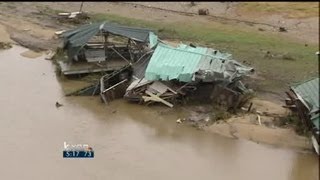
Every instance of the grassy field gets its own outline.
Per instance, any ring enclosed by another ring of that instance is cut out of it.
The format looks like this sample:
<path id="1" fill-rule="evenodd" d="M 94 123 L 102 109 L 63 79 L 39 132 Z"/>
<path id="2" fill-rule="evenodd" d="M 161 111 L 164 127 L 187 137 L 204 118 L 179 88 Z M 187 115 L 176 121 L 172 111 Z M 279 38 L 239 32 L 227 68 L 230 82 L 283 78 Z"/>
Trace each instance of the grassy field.
<path id="1" fill-rule="evenodd" d="M 180 40 L 184 42 L 194 42 L 198 44 L 214 48 L 231 53 L 236 60 L 249 62 L 256 70 L 264 76 L 266 80 L 257 83 L 260 90 L 274 92 L 281 91 L 291 83 L 300 81 L 318 75 L 318 59 L 315 53 L 318 49 L 318 45 L 313 45 L 305 46 L 304 44 L 287 39 L 277 35 L 270 35 L 269 33 L 253 32 L 249 32 L 246 30 L 239 30 L 226 25 L 219 26 L 215 26 L 208 24 L 203 24 L 196 22 L 187 24 L 183 23 L 167 23 L 151 22 L 142 20 L 138 20 L 109 14 L 95 14 L 92 18 L 96 21 L 103 21 L 105 20 L 125 25 L 150 28 L 157 32 L 160 38 L 165 39 Z M 270 58 L 265 58 L 266 50 L 275 56 Z"/>
<path id="2" fill-rule="evenodd" d="M 292 18 L 300 18 L 315 17 L 319 16 L 319 2 L 247 2 L 243 3 L 239 3 L 238 8 L 237 6 L 238 11 L 245 12 L 250 12 L 269 13 L 278 13 L 285 14 L 287 17 Z"/>

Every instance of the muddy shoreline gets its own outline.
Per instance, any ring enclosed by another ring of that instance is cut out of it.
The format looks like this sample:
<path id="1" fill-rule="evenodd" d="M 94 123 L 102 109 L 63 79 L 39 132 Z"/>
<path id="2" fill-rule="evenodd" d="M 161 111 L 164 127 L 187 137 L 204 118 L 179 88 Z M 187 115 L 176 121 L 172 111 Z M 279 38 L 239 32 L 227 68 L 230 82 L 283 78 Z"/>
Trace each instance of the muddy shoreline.
<path id="1" fill-rule="evenodd" d="M 228 137 L 248 139 L 255 142 L 260 143 L 260 142 L 280 146 L 287 146 L 292 148 L 312 150 L 310 140 L 305 137 L 298 136 L 290 129 L 284 129 L 270 128 L 264 125 L 262 126 L 253 122 L 252 118 L 257 116 L 253 114 L 239 117 L 235 116 L 224 122 L 218 122 L 203 129 L 208 132 Z M 41 27 L 41 21 L 36 24 L 31 21 L 25 21 L 23 22 L 33 29 L 32 30 L 28 28 L 24 30 L 19 30 L 4 23 L 0 26 L 1 37 L 6 37 L 1 41 L 20 45 L 30 49 L 36 52 L 41 52 L 49 50 L 54 50 L 60 42 L 54 34 L 57 29 L 53 28 L 58 26 L 53 24 L 51 27 Z M 279 99 L 272 98 L 272 94 L 260 92 L 259 98 L 263 97 L 267 97 L 267 99 L 276 102 L 268 106 L 279 114 L 284 113 L 278 110 L 286 111 L 278 104 Z M 263 102 L 258 108 L 263 108 L 268 104 L 273 102 Z M 273 117 L 269 117 L 265 116 L 265 121 L 274 122 Z M 66 29 L 71 26 L 66 24 L 65 28 L 62 24 L 58 29 Z M 268 109 L 265 111 L 273 111 Z M 261 102 L 262 100 L 257 100 Z M 257 133 L 259 131 L 262 133 Z"/>
<path id="2" fill-rule="evenodd" d="M 288 110 L 282 107 L 284 101 L 281 95 L 276 92 L 260 91 L 253 99 L 252 113 L 245 112 L 247 107 L 225 119 L 206 124 L 211 114 L 222 117 L 226 115 L 213 110 L 212 104 L 190 102 L 185 105 L 177 105 L 171 108 L 158 104 L 147 106 L 130 103 L 122 99 L 116 99 L 107 106 L 101 102 L 100 97 L 88 96 L 66 97 L 65 94 L 89 85 L 89 82 L 76 79 L 68 79 L 56 73 L 56 66 L 53 61 L 46 59 L 49 50 L 55 50 L 60 43 L 54 32 L 69 29 L 75 25 L 57 23 L 56 18 L 48 15 L 48 10 L 42 5 L 48 5 L 59 9 L 78 10 L 80 2 L 0 2 L 0 41 L 5 49 L 0 49 L 0 79 L 5 95 L 0 96 L 0 154 L 4 155 L 0 167 L 0 171 L 2 179 L 24 179 L 28 180 L 59 179 L 110 179 L 115 180 L 134 179 L 145 180 L 182 179 L 186 180 L 203 179 L 247 180 L 251 179 L 270 180 L 319 180 L 319 156 L 315 154 L 309 138 L 297 135 L 291 126 L 280 126 L 281 118 L 287 116 Z M 149 13 L 154 13 L 151 20 L 156 21 L 189 19 L 173 13 L 164 18 L 162 12 L 132 6 L 114 2 L 90 2 L 85 8 L 93 12 L 110 12 L 140 18 Z M 89 144 L 95 150 L 95 159 L 65 159 L 61 157 L 65 141 L 71 144 Z M 169 9 L 180 11 L 184 7 L 177 3 Z M 223 15 L 225 5 L 214 7 L 220 9 L 215 15 Z M 167 8 L 165 3 L 153 4 L 154 7 Z M 191 123 L 181 120 L 185 118 L 194 119 Z M 259 77 L 255 77 L 252 81 L 264 81 Z M 134 9 L 142 12 L 132 13 Z M 306 26 L 304 21 L 300 27 Z M 57 107 L 57 102 L 63 106 Z M 140 2 L 144 5 L 149 2 Z"/>

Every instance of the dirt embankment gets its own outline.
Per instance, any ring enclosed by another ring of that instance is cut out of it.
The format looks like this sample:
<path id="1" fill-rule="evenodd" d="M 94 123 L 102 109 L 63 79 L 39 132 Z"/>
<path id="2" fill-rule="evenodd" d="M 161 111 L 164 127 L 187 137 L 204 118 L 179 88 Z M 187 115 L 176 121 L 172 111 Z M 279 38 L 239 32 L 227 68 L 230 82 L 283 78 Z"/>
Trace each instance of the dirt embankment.
<path id="1" fill-rule="evenodd" d="M 59 26 L 53 23 L 55 22 L 49 19 L 50 18 L 43 16 L 47 19 L 44 19 L 46 23 L 42 22 L 40 18 L 42 13 L 40 8 L 39 10 L 36 6 L 27 5 L 19 5 L 14 2 L 10 3 L 6 3 L 2 2 L 0 7 L 0 11 L 5 13 L 0 13 L 0 29 L 1 39 L 0 41 L 4 42 L 8 42 L 18 44 L 36 51 L 41 51 L 55 48 L 58 42 L 55 37 L 54 33 Z M 51 22 L 52 26 L 46 25 Z"/>

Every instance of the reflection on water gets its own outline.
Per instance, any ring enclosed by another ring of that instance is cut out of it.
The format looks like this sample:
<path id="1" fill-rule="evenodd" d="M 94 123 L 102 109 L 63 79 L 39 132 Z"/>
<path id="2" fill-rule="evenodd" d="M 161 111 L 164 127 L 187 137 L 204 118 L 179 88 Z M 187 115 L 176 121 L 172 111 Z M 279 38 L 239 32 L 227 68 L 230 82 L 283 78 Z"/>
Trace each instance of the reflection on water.
<path id="1" fill-rule="evenodd" d="M 166 107 L 149 107 L 128 103 L 122 100 L 116 100 L 109 106 L 103 105 L 98 97 L 63 97 L 63 89 L 71 85 L 67 83 L 59 83 L 54 72 L 54 65 L 49 61 L 43 60 L 43 56 L 36 58 L 31 61 L 27 58 L 19 55 L 27 49 L 20 47 L 15 47 L 6 51 L 0 51 L 0 78 L 1 82 L 0 109 L 0 146 L 1 162 L 0 169 L 1 179 L 28 179 L 32 180 L 53 179 L 161 179 L 242 179 L 305 180 L 318 178 L 318 161 L 315 154 L 301 154 L 288 149 L 278 149 L 248 141 L 231 139 L 211 134 L 176 124 L 176 120 L 182 112 L 178 108 L 168 111 Z M 62 159 L 63 141 L 71 143 L 89 144 L 95 149 L 95 159 Z M 57 100 L 65 106 L 58 108 L 54 107 Z"/>

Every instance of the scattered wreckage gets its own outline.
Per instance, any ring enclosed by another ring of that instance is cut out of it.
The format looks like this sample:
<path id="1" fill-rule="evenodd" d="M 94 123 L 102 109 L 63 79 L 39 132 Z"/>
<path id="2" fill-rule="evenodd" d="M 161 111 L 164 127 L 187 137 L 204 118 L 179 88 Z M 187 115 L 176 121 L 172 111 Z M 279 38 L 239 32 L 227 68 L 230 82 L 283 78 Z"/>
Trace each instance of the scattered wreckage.
<path id="1" fill-rule="evenodd" d="M 221 52 L 211 48 L 201 47 L 197 47 L 193 45 L 179 44 L 176 48 L 165 43 L 158 38 L 153 31 L 147 29 L 128 27 L 118 25 L 104 22 L 86 25 L 76 29 L 64 32 L 60 36 L 64 38 L 64 44 L 63 48 L 66 52 L 68 57 L 67 61 L 58 61 L 63 75 L 67 75 L 100 72 L 106 73 L 97 83 L 67 95 L 100 95 L 102 99 L 106 104 L 116 98 L 122 97 L 129 101 L 148 104 L 157 103 L 161 103 L 169 107 L 173 107 L 174 105 L 185 101 L 185 97 L 192 94 L 197 91 L 203 86 L 209 84 L 212 88 L 212 92 L 204 94 L 206 98 L 210 98 L 219 103 L 233 109 L 240 108 L 245 95 L 251 91 L 245 87 L 241 80 L 244 77 L 254 72 L 253 68 L 245 66 L 234 60 L 230 54 Z"/>
<path id="2" fill-rule="evenodd" d="M 225 54 L 210 48 L 198 47 L 182 44 L 178 45 L 178 47 L 172 47 L 159 41 L 145 69 L 138 70 L 144 72 L 144 76 L 141 76 L 135 79 L 129 87 L 128 87 L 124 98 L 131 101 L 160 102 L 170 107 L 180 98 L 197 90 L 200 84 L 214 84 L 216 91 L 212 94 L 208 94 L 208 98 L 212 95 L 218 95 L 219 88 L 223 88 L 225 91 L 229 91 L 233 100 L 229 105 L 235 105 L 237 101 L 240 101 L 240 94 L 244 94 L 248 91 L 240 81 L 241 77 L 249 74 L 255 70 L 252 68 L 246 67 L 231 58 L 231 54 Z"/>
<path id="3" fill-rule="evenodd" d="M 300 119 L 303 123 L 312 133 L 311 139 L 315 150 L 319 155 L 319 120 L 320 122 L 319 115 L 319 77 L 291 86 L 289 91 L 286 92 L 288 97 L 285 102 L 287 103 L 285 107 L 289 108 L 294 111 L 297 112 Z"/>

